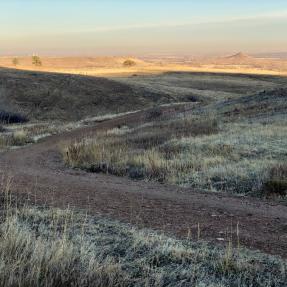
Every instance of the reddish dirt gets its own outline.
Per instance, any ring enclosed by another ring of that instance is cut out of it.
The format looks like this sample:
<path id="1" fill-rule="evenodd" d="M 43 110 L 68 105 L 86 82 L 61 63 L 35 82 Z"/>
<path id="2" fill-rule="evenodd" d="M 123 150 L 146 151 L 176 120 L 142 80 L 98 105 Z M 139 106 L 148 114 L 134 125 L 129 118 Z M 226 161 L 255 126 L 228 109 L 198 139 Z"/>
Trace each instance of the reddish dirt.
<path id="1" fill-rule="evenodd" d="M 224 243 L 232 236 L 233 240 L 237 242 L 236 228 L 238 223 L 239 229 L 239 240 L 241 245 L 287 258 L 287 206 L 254 198 L 240 197 L 217 193 L 209 193 L 156 183 L 151 183 L 101 174 L 93 174 L 67 168 L 63 163 L 59 149 L 59 144 L 64 141 L 77 139 L 103 128 L 111 128 L 127 121 L 135 121 L 140 119 L 139 114 L 132 114 L 122 118 L 108 121 L 60 135 L 49 137 L 37 144 L 0 154 L 0 172 L 13 176 L 13 192 L 19 196 L 26 195 L 32 203 L 49 205 L 59 207 L 73 207 L 87 211 L 92 214 L 98 214 L 133 224 L 139 227 L 147 227 L 180 237 L 186 237 L 188 233 L 194 239 L 200 238 L 211 242 Z"/>

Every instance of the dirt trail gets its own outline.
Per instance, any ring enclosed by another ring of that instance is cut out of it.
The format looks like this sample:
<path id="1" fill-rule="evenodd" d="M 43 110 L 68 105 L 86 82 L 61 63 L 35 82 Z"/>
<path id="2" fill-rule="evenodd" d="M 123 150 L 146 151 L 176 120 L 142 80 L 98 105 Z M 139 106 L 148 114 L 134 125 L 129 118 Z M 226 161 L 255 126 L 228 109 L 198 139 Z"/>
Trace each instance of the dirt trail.
<path id="1" fill-rule="evenodd" d="M 101 174 L 92 174 L 81 171 L 68 169 L 63 163 L 59 150 L 59 144 L 64 141 L 77 139 L 103 128 L 111 128 L 127 121 L 139 120 L 141 114 L 139 113 L 101 123 L 85 128 L 47 138 L 36 144 L 0 154 L 0 172 L 13 176 L 13 191 L 17 194 L 27 194 L 31 201 L 40 204 L 46 203 L 53 206 L 62 207 L 72 206 L 78 209 L 88 210 L 93 214 L 99 214 L 134 224 L 140 227 L 148 227 L 181 237 L 186 237 L 188 233 L 195 239 L 199 237 L 214 242 L 224 242 L 223 239 L 230 238 L 230 231 L 232 227 L 233 240 L 237 241 L 236 228 L 239 224 L 239 240 L 242 245 L 287 258 L 287 207 L 273 202 L 265 202 L 259 199 L 239 197 L 215 193 L 205 193 L 162 184 L 139 181 L 132 181 L 128 179 Z"/>

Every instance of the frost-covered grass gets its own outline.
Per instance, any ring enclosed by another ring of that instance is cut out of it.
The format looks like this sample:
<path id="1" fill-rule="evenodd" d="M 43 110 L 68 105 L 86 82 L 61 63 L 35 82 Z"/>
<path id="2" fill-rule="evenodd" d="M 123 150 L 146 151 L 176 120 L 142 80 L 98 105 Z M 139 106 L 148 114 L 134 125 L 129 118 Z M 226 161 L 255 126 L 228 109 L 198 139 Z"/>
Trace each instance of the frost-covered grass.
<path id="1" fill-rule="evenodd" d="M 0 148 L 6 148 L 23 146 L 27 144 L 34 143 L 45 137 L 64 131 L 65 124 L 60 125 L 60 124 L 44 122 L 34 122 L 36 123 L 14 124 L 9 124 L 3 125 L 3 129 L 0 132 Z"/>
<path id="2" fill-rule="evenodd" d="M 100 116 L 93 117 L 89 117 L 79 121 L 69 122 L 49 121 L 43 122 L 39 122 L 16 124 L 6 124 L 0 125 L 0 149 L 23 146 L 30 143 L 35 143 L 44 138 L 53 135 L 62 133 L 67 131 L 71 131 L 84 126 L 91 125 L 95 123 L 113 119 L 119 117 L 137 112 L 136 110 L 131 112 L 121 113 L 107 114 Z M 123 133 L 123 129 L 115 129 L 109 133 Z"/>
<path id="3" fill-rule="evenodd" d="M 33 140 L 24 129 L 19 129 L 17 130 L 12 132 L 6 133 L 1 133 L 0 136 L 0 149 L 4 149 L 8 147 L 21 146 L 28 144 L 33 142 Z"/>
<path id="4" fill-rule="evenodd" d="M 216 191 L 223 191 L 241 193 L 264 194 L 263 186 L 270 178 L 270 171 L 287 161 L 286 147 L 287 143 L 287 126 L 282 121 L 276 120 L 268 123 L 255 120 L 249 121 L 224 122 L 204 114 L 203 116 L 192 116 L 167 120 L 150 121 L 137 126 L 133 125 L 117 128 L 96 134 L 93 138 L 89 138 L 66 146 L 63 153 L 66 162 L 73 167 L 78 167 L 97 172 L 105 172 L 117 175 L 127 175 L 133 178 L 163 181 L 184 186 Z M 281 175 L 280 180 L 286 180 Z"/>
<path id="5" fill-rule="evenodd" d="M 283 125 L 245 124 L 228 124 L 223 126 L 220 133 L 198 137 L 191 137 L 179 139 L 174 139 L 168 142 L 163 146 L 163 150 L 175 150 L 179 153 L 171 160 L 179 165 L 191 165 L 190 169 L 183 170 L 176 176 L 175 181 L 180 184 L 225 191 L 225 190 L 246 193 L 260 190 L 262 185 L 268 178 L 270 169 L 279 164 L 286 162 L 287 158 L 286 150 L 287 142 L 287 127 Z"/>
<path id="6" fill-rule="evenodd" d="M 247 286 L 281 287 L 286 286 L 286 263 L 283 259 L 249 251 L 229 245 L 225 248 L 212 246 L 202 242 L 194 242 L 188 239 L 184 240 L 177 240 L 146 230 L 138 230 L 130 226 L 109 220 L 88 216 L 68 210 L 27 208 L 5 210 L 0 226 L 0 286 L 82 286 L 100 286 L 104 287 L 113 286 L 205 286 Z"/>

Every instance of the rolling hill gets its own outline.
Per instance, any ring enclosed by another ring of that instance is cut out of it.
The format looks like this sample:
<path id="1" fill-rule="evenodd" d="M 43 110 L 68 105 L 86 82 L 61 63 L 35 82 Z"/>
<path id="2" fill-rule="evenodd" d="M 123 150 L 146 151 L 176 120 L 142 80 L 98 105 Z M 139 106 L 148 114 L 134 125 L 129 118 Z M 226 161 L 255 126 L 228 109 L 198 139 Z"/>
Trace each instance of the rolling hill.
<path id="1" fill-rule="evenodd" d="M 78 120 L 91 115 L 100 115 L 108 113 L 112 113 L 129 111 L 151 106 L 157 103 L 167 103 L 173 100 L 166 94 L 154 92 L 126 84 L 117 82 L 109 79 L 76 75 L 38 72 L 14 70 L 10 69 L 0 69 L 0 111 L 19 113 L 31 119 L 42 120 Z"/>

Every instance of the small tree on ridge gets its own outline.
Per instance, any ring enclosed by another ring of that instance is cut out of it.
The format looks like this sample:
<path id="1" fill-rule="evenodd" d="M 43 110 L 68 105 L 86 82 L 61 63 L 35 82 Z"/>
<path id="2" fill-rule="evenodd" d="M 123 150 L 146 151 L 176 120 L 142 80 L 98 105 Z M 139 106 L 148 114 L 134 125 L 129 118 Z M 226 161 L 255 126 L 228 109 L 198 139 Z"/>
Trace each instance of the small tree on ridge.
<path id="1" fill-rule="evenodd" d="M 13 57 L 12 64 L 15 66 L 19 65 L 19 60 L 16 56 L 14 59 Z"/>
<path id="2" fill-rule="evenodd" d="M 39 56 L 33 55 L 32 58 L 32 64 L 35 66 L 42 66 L 42 62 Z"/>

